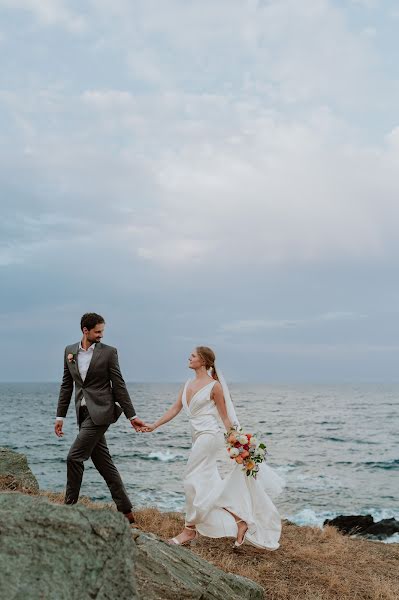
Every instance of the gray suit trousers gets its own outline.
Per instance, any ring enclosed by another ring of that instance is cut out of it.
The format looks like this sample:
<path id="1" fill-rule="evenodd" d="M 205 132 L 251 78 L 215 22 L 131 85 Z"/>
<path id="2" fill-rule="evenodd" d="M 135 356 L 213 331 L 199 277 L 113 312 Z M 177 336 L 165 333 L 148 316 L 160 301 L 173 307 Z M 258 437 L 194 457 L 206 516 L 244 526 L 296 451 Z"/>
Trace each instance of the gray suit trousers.
<path id="1" fill-rule="evenodd" d="M 96 468 L 104 479 L 111 493 L 113 499 L 119 512 L 128 513 L 132 510 L 132 504 L 127 494 L 120 475 L 113 462 L 108 449 L 104 434 L 108 428 L 108 425 L 95 425 L 91 419 L 86 407 L 81 407 L 79 411 L 79 433 L 71 447 L 67 459 L 67 484 L 65 498 L 65 504 L 74 504 L 78 501 L 84 470 L 84 461 L 91 458 Z"/>

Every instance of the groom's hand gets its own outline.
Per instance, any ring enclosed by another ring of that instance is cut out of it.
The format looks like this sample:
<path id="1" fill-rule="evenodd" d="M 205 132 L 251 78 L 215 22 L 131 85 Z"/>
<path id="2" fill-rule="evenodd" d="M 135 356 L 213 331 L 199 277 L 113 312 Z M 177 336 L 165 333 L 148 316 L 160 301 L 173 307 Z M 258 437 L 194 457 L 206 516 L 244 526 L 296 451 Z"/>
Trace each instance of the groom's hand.
<path id="1" fill-rule="evenodd" d="M 137 432 L 141 432 L 142 430 L 142 428 L 146 427 L 146 423 L 141 419 L 138 416 L 130 421 L 132 426 L 135 430 Z"/>
<path id="2" fill-rule="evenodd" d="M 62 430 L 63 426 L 63 421 L 59 420 L 56 420 L 54 428 L 55 433 L 58 437 L 62 437 L 64 434 Z"/>

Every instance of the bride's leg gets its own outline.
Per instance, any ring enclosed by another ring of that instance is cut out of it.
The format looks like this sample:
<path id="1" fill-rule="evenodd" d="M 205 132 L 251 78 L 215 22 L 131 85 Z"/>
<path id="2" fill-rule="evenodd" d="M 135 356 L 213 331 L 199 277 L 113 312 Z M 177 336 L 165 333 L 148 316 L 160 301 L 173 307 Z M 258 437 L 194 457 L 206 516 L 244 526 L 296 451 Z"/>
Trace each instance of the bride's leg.
<path id="1" fill-rule="evenodd" d="M 186 523 L 184 528 L 182 532 L 177 536 L 168 541 L 179 545 L 186 544 L 195 539 L 197 533 L 195 524 Z"/>
<path id="2" fill-rule="evenodd" d="M 224 508 L 225 511 L 232 515 L 236 522 L 237 526 L 237 540 L 236 538 L 237 543 L 241 545 L 243 541 L 245 535 L 248 529 L 248 525 L 246 521 L 243 520 L 233 512 L 226 508 Z"/>

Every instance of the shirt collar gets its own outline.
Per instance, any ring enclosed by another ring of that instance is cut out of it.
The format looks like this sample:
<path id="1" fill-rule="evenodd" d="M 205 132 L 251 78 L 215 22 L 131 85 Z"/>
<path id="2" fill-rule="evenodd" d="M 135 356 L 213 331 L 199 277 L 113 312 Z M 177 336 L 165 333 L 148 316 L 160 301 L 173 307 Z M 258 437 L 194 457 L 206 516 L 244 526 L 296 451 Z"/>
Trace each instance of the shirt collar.
<path id="1" fill-rule="evenodd" d="M 97 343 L 93 343 L 89 348 L 87 351 L 82 347 L 82 343 L 80 341 L 78 351 L 82 351 L 81 350 L 85 352 L 91 351 L 94 351 L 96 344 Z"/>

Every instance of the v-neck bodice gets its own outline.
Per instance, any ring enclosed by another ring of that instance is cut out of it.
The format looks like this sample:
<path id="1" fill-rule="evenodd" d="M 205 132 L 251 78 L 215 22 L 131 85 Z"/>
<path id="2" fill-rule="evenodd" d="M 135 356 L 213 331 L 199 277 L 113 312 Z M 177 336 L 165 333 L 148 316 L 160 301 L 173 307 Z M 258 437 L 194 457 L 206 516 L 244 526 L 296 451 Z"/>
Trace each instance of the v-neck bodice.
<path id="1" fill-rule="evenodd" d="M 220 418 L 215 404 L 211 399 L 211 392 L 216 381 L 212 381 L 198 390 L 192 397 L 189 403 L 187 403 L 187 388 L 191 380 L 185 383 L 183 392 L 182 401 L 184 409 L 189 418 L 192 430 L 193 438 L 203 432 L 214 432 L 216 433 L 220 431 Z"/>

